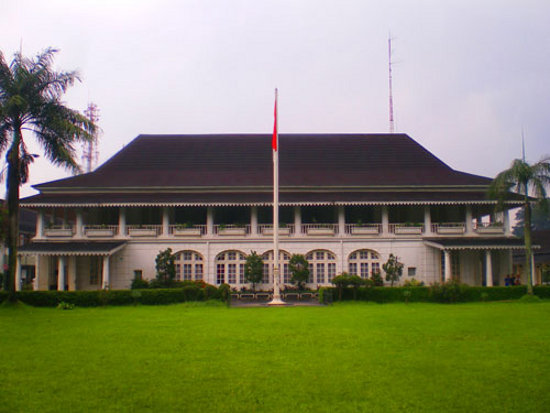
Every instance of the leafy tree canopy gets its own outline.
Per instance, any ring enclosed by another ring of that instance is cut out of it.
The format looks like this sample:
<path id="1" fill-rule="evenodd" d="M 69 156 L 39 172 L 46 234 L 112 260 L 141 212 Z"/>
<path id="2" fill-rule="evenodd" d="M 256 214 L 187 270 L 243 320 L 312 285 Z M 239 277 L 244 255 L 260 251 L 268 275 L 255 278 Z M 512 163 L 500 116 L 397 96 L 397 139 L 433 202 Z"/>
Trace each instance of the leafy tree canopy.
<path id="1" fill-rule="evenodd" d="M 253 284 L 253 291 L 255 291 L 256 284 L 260 283 L 263 277 L 263 271 L 264 263 L 262 258 L 255 252 L 257 251 L 253 251 L 247 256 L 244 269 L 245 280 Z"/>

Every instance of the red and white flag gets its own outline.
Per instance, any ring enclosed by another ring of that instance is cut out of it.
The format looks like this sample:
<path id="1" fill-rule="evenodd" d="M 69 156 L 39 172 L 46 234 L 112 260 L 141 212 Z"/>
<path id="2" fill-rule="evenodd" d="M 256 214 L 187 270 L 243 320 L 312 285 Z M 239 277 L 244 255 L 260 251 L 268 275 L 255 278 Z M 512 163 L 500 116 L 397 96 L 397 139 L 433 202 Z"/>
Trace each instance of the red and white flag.
<path id="1" fill-rule="evenodd" d="M 272 147 L 274 151 L 277 151 L 278 147 L 278 133 L 277 112 L 277 101 L 278 91 L 276 88 L 275 92 L 275 96 L 274 117 L 274 124 L 272 142 Z"/>

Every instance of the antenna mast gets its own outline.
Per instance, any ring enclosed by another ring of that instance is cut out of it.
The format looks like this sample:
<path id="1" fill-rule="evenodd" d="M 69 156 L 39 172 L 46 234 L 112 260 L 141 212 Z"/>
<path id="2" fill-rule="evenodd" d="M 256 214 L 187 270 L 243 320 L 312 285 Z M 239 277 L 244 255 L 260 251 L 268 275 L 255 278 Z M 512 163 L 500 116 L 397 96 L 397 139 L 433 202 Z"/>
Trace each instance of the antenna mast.
<path id="1" fill-rule="evenodd" d="M 394 127 L 394 123 L 393 100 L 392 77 L 392 48 L 391 41 L 392 43 L 391 34 L 388 38 L 388 51 L 389 73 L 389 133 L 394 133 L 395 128 Z"/>
<path id="2" fill-rule="evenodd" d="M 98 151 L 98 134 L 97 129 L 93 135 L 92 139 L 84 144 L 82 160 L 85 164 L 85 169 L 87 173 L 92 172 L 98 161 L 99 152 Z M 99 110 L 96 104 L 90 102 L 87 108 L 84 113 L 93 124 L 97 124 L 99 117 Z"/>

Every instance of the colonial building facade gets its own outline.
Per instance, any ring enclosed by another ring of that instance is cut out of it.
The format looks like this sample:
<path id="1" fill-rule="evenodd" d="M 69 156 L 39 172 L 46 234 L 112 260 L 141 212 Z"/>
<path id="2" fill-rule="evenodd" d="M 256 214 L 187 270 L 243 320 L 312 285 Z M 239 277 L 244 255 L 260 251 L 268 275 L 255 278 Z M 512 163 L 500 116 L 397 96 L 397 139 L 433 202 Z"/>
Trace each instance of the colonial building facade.
<path id="1" fill-rule="evenodd" d="M 170 247 L 177 255 L 177 277 L 181 280 L 202 280 L 214 284 L 227 283 L 238 289 L 245 286 L 244 265 L 247 254 L 254 250 L 264 257 L 265 276 L 261 288 L 270 289 L 272 281 L 272 155 L 269 135 L 141 135 L 92 173 L 37 185 L 40 194 L 20 200 L 22 205 L 37 211 L 37 231 L 32 243 L 20 249 L 20 255 L 36 257 L 35 289 L 85 290 L 105 288 L 128 289 L 134 277 L 155 278 L 155 258 L 159 251 Z M 280 179 L 280 255 L 282 284 L 289 284 L 288 259 L 295 253 L 306 255 L 310 266 L 309 287 L 327 285 L 334 276 L 345 271 L 366 278 L 380 269 L 391 252 L 405 264 L 403 280 L 414 278 L 429 284 L 455 278 L 472 285 L 503 285 L 505 277 L 512 272 L 512 250 L 522 248 L 522 242 L 509 234 L 508 211 L 494 215 L 495 201 L 485 195 L 491 179 L 453 170 L 406 134 L 281 134 L 279 138 Z M 516 207 L 517 202 L 510 201 L 506 208 Z"/>

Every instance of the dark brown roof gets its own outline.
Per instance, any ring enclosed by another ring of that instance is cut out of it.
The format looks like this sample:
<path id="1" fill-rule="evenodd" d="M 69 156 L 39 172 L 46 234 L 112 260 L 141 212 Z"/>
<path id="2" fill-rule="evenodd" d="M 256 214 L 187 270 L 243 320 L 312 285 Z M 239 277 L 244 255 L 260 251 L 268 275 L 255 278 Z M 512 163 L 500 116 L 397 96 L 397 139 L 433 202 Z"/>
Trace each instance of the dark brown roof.
<path id="1" fill-rule="evenodd" d="M 271 134 L 227 134 L 223 135 L 140 135 L 94 172 L 34 186 L 41 191 L 56 188 L 180 187 L 272 187 L 272 167 Z M 489 185 L 490 179 L 453 170 L 406 134 L 280 134 L 280 187 L 387 186 L 432 185 L 454 186 Z"/>

